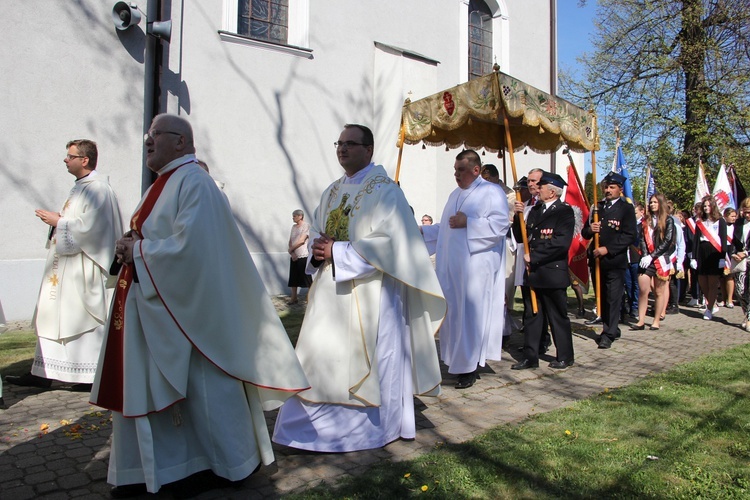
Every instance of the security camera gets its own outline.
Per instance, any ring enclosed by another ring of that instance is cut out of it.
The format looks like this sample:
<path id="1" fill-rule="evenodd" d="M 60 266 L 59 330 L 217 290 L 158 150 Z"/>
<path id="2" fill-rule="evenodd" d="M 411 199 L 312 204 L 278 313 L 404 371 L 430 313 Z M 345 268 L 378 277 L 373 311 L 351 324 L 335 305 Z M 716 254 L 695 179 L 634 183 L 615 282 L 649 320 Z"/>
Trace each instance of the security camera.
<path id="1" fill-rule="evenodd" d="M 132 26 L 139 24 L 141 18 L 141 14 L 136 4 L 129 4 L 123 1 L 118 1 L 114 6 L 112 10 L 112 17 L 115 27 L 119 30 L 125 30 Z"/>

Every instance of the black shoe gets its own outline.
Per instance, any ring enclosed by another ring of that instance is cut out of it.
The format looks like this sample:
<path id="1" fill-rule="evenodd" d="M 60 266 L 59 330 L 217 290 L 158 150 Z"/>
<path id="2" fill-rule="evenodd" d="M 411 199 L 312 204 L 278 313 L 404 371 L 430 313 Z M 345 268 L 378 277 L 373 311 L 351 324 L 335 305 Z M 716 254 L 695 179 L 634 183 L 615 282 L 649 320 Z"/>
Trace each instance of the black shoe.
<path id="1" fill-rule="evenodd" d="M 165 489 L 171 491 L 173 499 L 183 499 L 192 498 L 208 491 L 235 486 L 241 483 L 245 479 L 238 481 L 231 481 L 217 475 L 212 470 L 204 470 L 191 475 L 186 478 L 176 481 L 165 486 Z"/>
<path id="2" fill-rule="evenodd" d="M 600 337 L 598 340 L 598 348 L 601 349 L 607 349 L 611 348 L 612 342 L 608 337 Z"/>
<path id="3" fill-rule="evenodd" d="M 34 375 L 29 372 L 20 376 L 12 376 L 10 375 L 5 377 L 5 381 L 8 383 L 20 386 L 30 387 L 47 388 L 51 387 L 52 380 Z"/>
<path id="4" fill-rule="evenodd" d="M 4 408 L 5 406 L 4 400 L 3 397 L 0 397 L 0 408 Z"/>
<path id="5" fill-rule="evenodd" d="M 470 387 L 474 385 L 475 381 L 479 378 L 477 373 L 476 371 L 464 374 L 459 374 L 457 383 L 455 385 L 455 389 L 465 389 Z"/>
<path id="6" fill-rule="evenodd" d="M 678 314 L 679 312 L 679 307 L 675 305 L 674 306 L 668 307 L 666 311 L 666 314 Z"/>
<path id="7" fill-rule="evenodd" d="M 92 384 L 88 383 L 76 383 L 78 384 L 73 384 L 70 389 L 71 391 L 78 392 L 91 392 L 92 386 Z"/>
<path id="8" fill-rule="evenodd" d="M 660 328 L 659 327 L 649 326 L 649 330 L 652 331 L 658 331 Z"/>
<path id="9" fill-rule="evenodd" d="M 550 368 L 557 369 L 564 369 L 568 368 L 574 364 L 574 360 L 569 360 L 571 361 L 552 361 L 549 365 Z"/>
<path id="10" fill-rule="evenodd" d="M 588 320 L 583 323 L 586 325 L 594 325 L 601 324 L 602 322 L 601 317 L 597 316 L 597 317 L 591 320 Z"/>
<path id="11" fill-rule="evenodd" d="M 520 370 L 536 368 L 539 366 L 538 361 L 532 361 L 528 359 L 525 359 L 511 366 L 511 370 Z"/>
<path id="12" fill-rule="evenodd" d="M 645 324 L 641 325 L 632 325 L 630 328 L 630 330 L 640 331 L 645 330 Z"/>
<path id="13" fill-rule="evenodd" d="M 141 495 L 145 495 L 147 491 L 146 485 L 142 483 L 132 484 L 116 486 L 111 489 L 110 492 L 111 497 L 116 499 L 125 498 L 129 498 Z"/>
<path id="14" fill-rule="evenodd" d="M 583 308 L 581 308 L 577 311 L 576 316 L 578 318 L 583 318 L 585 315 L 585 309 Z"/>

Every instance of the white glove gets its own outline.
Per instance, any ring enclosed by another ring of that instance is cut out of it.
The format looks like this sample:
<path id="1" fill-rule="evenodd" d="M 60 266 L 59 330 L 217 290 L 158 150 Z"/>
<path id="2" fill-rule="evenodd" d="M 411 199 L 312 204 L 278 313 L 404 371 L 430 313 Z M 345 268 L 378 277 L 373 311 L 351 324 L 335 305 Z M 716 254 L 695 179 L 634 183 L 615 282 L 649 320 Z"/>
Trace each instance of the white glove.
<path id="1" fill-rule="evenodd" d="M 723 269 L 726 265 L 726 263 L 725 259 L 720 259 L 718 267 Z"/>
<path id="2" fill-rule="evenodd" d="M 653 259 L 650 255 L 644 255 L 640 261 L 640 267 L 644 269 L 648 268 L 650 265 Z"/>
<path id="3" fill-rule="evenodd" d="M 697 270 L 697 260 L 695 259 L 691 259 L 690 262 L 690 267 L 695 270 Z"/>

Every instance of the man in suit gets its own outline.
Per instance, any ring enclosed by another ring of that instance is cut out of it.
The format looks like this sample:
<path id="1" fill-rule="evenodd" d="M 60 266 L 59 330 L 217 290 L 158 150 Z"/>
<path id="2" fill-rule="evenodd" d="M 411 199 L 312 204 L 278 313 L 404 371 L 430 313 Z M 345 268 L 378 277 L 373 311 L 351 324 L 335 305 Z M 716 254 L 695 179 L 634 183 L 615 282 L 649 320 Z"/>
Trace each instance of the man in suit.
<path id="1" fill-rule="evenodd" d="M 636 238 L 636 223 L 634 206 L 621 197 L 625 177 L 615 172 L 610 172 L 602 182 L 605 199 L 597 203 L 600 216 L 599 222 L 587 220 L 582 230 L 582 236 L 590 240 L 595 234 L 599 233 L 599 246 L 595 248 L 593 244 L 589 246 L 589 259 L 599 259 L 601 276 L 602 332 L 597 341 L 600 349 L 608 349 L 615 340 L 620 337 L 619 321 L 625 284 L 625 273 L 628 266 L 628 248 Z"/>
<path id="2" fill-rule="evenodd" d="M 574 365 L 574 354 L 570 321 L 567 316 L 567 297 L 566 290 L 570 283 L 567 260 L 575 225 L 575 216 L 572 208 L 560 200 L 565 182 L 559 175 L 545 172 L 539 182 L 539 197 L 541 201 L 530 210 L 526 223 L 529 246 L 529 255 L 524 257 L 526 264 L 525 283 L 535 291 L 539 307 L 537 314 L 528 313 L 525 324 L 524 359 L 512 366 L 513 370 L 519 370 L 539 367 L 539 347 L 545 315 L 551 327 L 553 340 L 556 347 L 556 360 L 549 364 L 550 368 L 564 369 Z M 517 218 L 513 226 L 515 237 L 520 238 L 520 225 Z"/>
<path id="3" fill-rule="evenodd" d="M 518 180 L 519 188 L 528 190 L 529 198 L 526 202 L 517 199 L 514 204 L 514 215 L 513 224 L 519 225 L 519 214 L 523 214 L 524 222 L 528 217 L 530 210 L 541 201 L 539 195 L 540 187 L 539 183 L 545 171 L 539 168 L 534 168 L 529 171 L 528 176 Z M 525 252 L 519 228 L 518 236 L 514 233 L 517 244 L 516 257 L 516 265 L 514 273 L 515 285 L 521 287 L 523 306 L 524 332 L 527 318 L 533 315 L 532 310 L 531 293 L 528 285 L 525 281 L 524 271 L 526 267 L 523 257 Z M 548 329 L 548 321 L 543 316 L 542 331 L 539 347 L 538 354 L 545 354 L 552 342 Z M 523 346 L 518 349 L 523 351 Z"/>

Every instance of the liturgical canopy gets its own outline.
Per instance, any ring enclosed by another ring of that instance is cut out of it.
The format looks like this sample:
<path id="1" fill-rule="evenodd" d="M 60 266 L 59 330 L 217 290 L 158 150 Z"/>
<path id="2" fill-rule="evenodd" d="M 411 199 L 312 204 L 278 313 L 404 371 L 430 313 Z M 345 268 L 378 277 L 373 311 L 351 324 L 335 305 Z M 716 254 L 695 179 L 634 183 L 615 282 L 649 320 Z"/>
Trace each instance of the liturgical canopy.
<path id="1" fill-rule="evenodd" d="M 565 143 L 573 151 L 581 152 L 599 150 L 599 143 L 595 113 L 578 107 L 561 98 L 552 96 L 499 71 L 489 74 L 413 102 L 406 101 L 403 108 L 402 130 L 405 143 L 414 145 L 421 142 L 433 146 L 446 145 L 451 148 L 463 147 L 496 152 L 506 148 L 503 112 L 508 113 L 513 149 L 517 151 L 527 147 L 538 153 L 552 153 Z"/>

